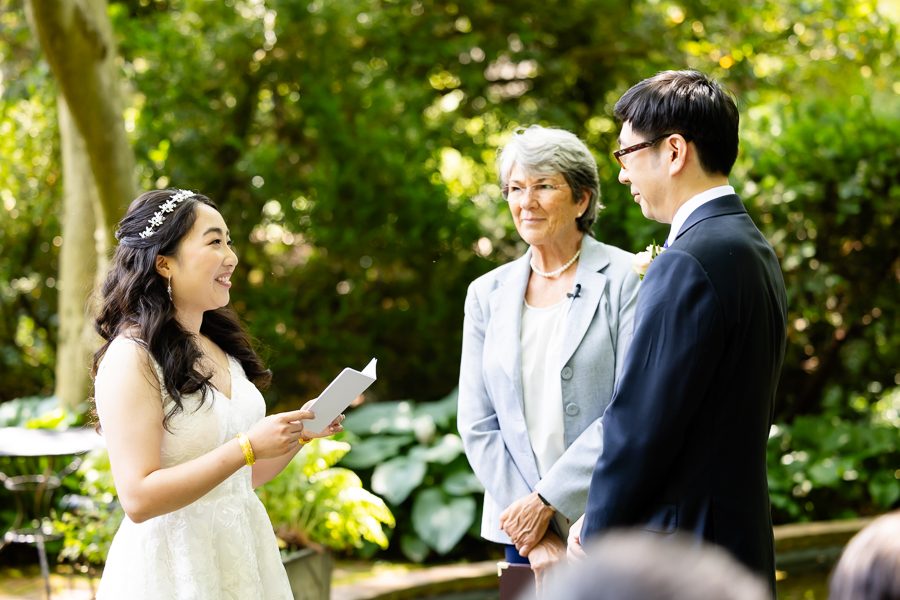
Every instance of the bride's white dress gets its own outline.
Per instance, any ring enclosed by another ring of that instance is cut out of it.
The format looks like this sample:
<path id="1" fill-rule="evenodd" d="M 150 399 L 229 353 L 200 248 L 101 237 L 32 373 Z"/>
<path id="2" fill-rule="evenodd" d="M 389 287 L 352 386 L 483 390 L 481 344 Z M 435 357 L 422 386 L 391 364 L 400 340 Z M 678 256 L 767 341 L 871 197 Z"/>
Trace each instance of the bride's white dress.
<path id="1" fill-rule="evenodd" d="M 293 597 L 269 518 L 251 485 L 251 468 L 245 466 L 203 497 L 182 509 L 136 524 L 126 517 L 113 540 L 96 598 L 100 600 L 245 600 L 254 599 L 289 600 Z M 231 380 L 231 399 L 215 390 L 198 411 L 199 393 L 185 399 L 185 410 L 173 418 L 162 442 L 161 456 L 163 468 L 171 467 L 201 456 L 246 431 L 265 415 L 265 403 L 259 391 L 246 377 L 239 361 L 229 356 Z M 166 413 L 171 407 L 171 398 L 165 393 L 159 364 L 152 362 L 161 383 Z M 118 344 L 136 343 L 121 337 L 111 344 L 107 352 L 115 352 Z M 104 377 L 104 366 L 101 362 L 96 377 Z"/>

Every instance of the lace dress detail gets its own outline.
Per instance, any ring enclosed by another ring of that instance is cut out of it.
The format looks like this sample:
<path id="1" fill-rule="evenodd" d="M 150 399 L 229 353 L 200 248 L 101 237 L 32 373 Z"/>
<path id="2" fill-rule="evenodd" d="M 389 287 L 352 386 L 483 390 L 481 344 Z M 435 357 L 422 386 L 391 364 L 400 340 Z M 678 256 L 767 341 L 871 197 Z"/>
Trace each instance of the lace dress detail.
<path id="1" fill-rule="evenodd" d="M 251 467 L 245 466 L 200 499 L 179 510 L 136 524 L 126 517 L 113 540 L 96 598 L 102 600 L 243 600 L 254 599 L 289 600 L 293 597 L 269 518 L 251 485 Z M 230 399 L 216 390 L 198 410 L 199 393 L 185 398 L 183 411 L 173 418 L 162 439 L 161 460 L 164 469 L 196 458 L 220 446 L 265 417 L 265 403 L 259 391 L 246 377 L 239 361 L 228 356 L 232 386 Z M 171 407 L 172 401 L 162 384 L 162 369 L 153 361 L 163 392 L 166 413 Z M 108 348 L 109 353 L 119 344 L 136 342 L 118 337 Z M 101 362 L 96 378 L 103 377 L 104 366 Z"/>

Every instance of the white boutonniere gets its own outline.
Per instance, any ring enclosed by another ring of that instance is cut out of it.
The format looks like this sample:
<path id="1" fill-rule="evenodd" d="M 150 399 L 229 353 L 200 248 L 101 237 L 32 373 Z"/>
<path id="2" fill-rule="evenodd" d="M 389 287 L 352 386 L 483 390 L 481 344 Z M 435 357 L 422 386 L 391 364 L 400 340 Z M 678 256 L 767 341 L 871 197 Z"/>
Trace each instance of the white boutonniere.
<path id="1" fill-rule="evenodd" d="M 633 269 L 639 276 L 641 280 L 642 280 L 648 268 L 653 260 L 666 249 L 655 244 L 655 239 L 652 244 L 647 247 L 646 251 L 637 253 L 633 258 Z"/>

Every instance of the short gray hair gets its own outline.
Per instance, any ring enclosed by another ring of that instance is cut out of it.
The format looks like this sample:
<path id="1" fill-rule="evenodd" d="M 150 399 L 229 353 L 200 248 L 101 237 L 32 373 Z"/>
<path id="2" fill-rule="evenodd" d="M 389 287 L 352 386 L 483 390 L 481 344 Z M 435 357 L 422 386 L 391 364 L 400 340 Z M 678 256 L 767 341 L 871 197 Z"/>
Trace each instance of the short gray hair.
<path id="1" fill-rule="evenodd" d="M 577 203 L 586 188 L 591 193 L 587 208 L 577 222 L 579 230 L 592 235 L 591 230 L 600 210 L 604 208 L 599 202 L 600 186 L 596 161 L 585 143 L 572 133 L 561 129 L 533 125 L 527 128 L 516 128 L 508 144 L 498 150 L 497 163 L 502 186 L 507 185 L 513 165 L 518 165 L 529 174 L 545 174 L 560 173 L 572 190 L 573 200 Z"/>

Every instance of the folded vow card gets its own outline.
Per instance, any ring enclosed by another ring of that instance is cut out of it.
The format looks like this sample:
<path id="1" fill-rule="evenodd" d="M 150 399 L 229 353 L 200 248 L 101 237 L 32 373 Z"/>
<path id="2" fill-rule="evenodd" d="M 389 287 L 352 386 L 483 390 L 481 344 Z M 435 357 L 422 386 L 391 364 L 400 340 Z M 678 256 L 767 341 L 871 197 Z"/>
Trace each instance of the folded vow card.
<path id="1" fill-rule="evenodd" d="M 304 429 L 315 432 L 320 432 L 330 425 L 332 421 L 346 409 L 363 392 L 376 380 L 376 361 L 374 357 L 362 372 L 346 368 L 333 380 L 308 409 L 316 414 L 315 419 L 304 422 Z"/>

